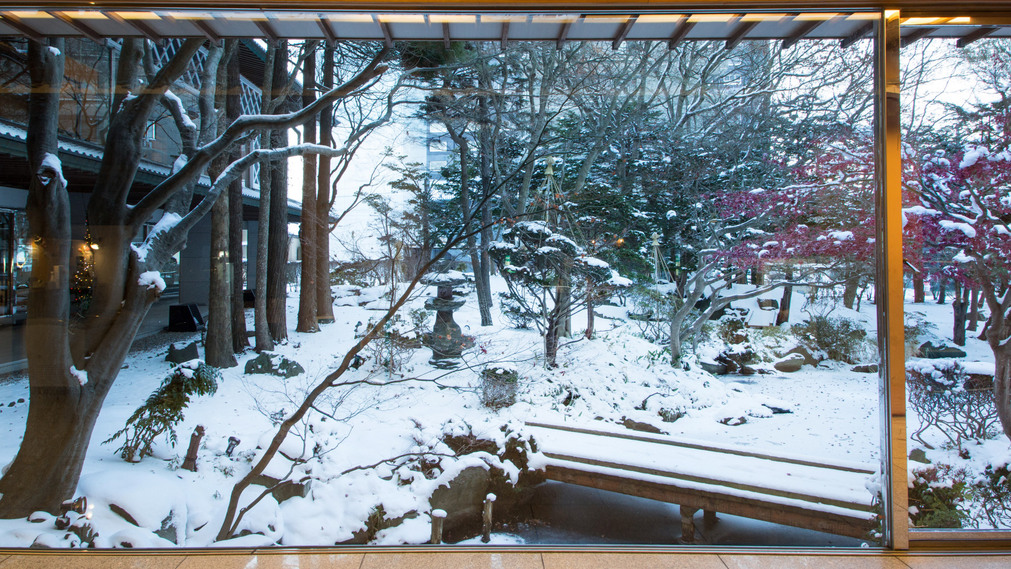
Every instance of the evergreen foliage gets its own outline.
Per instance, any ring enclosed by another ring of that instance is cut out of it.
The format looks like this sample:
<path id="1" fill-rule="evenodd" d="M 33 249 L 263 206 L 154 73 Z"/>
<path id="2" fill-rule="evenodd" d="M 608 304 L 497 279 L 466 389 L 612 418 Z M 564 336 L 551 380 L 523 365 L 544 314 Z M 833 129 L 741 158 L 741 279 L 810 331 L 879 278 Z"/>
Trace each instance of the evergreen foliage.
<path id="1" fill-rule="evenodd" d="M 182 364 L 175 367 L 172 373 L 127 420 L 125 426 L 103 442 L 108 444 L 123 436 L 123 443 L 117 450 L 122 458 L 129 462 L 137 462 L 153 454 L 152 446 L 155 439 L 164 433 L 170 445 L 174 447 L 177 442 L 176 425 L 184 419 L 183 412 L 193 396 L 210 395 L 216 392 L 221 375 L 217 369 L 201 362 Z"/>

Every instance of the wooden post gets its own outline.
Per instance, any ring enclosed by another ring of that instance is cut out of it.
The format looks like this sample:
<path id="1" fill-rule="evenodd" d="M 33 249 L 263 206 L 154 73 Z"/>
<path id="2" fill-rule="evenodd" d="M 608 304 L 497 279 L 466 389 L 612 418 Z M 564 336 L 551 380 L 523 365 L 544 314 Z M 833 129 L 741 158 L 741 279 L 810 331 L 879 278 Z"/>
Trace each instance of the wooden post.
<path id="1" fill-rule="evenodd" d="M 704 517 L 703 519 L 704 523 L 704 527 L 709 528 L 717 522 L 716 510 L 704 510 Z"/>
<path id="2" fill-rule="evenodd" d="M 483 529 L 482 542 L 489 543 L 492 524 L 492 513 L 493 505 L 496 499 L 496 495 L 492 493 L 488 493 L 484 502 L 483 521 Z"/>
<path id="3" fill-rule="evenodd" d="M 200 443 L 205 431 L 203 426 L 198 425 L 192 434 L 190 444 L 182 468 L 193 472 L 197 471 L 196 463 L 197 455 Z"/>
<path id="4" fill-rule="evenodd" d="M 432 533 L 430 543 L 434 545 L 442 544 L 442 538 L 444 521 L 447 516 L 447 511 L 440 509 L 436 509 L 431 512 L 432 522 Z"/>
<path id="5" fill-rule="evenodd" d="M 695 539 L 695 531 L 694 516 L 698 509 L 681 505 L 680 508 L 682 531 L 681 540 L 682 543 L 689 544 L 694 543 Z"/>

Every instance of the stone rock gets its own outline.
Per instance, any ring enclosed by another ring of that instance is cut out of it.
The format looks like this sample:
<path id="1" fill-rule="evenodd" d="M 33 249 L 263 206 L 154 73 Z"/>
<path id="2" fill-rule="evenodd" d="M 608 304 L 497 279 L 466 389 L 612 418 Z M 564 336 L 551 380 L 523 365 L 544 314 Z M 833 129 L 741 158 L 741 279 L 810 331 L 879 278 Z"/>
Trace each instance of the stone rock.
<path id="1" fill-rule="evenodd" d="M 930 464 L 931 462 L 926 456 L 925 451 L 921 448 L 914 448 L 909 455 L 909 460 L 920 463 L 925 464 Z"/>
<path id="2" fill-rule="evenodd" d="M 857 365 L 851 368 L 851 372 L 852 371 L 859 373 L 877 373 L 879 369 L 878 364 L 864 364 L 862 365 Z"/>
<path id="3" fill-rule="evenodd" d="M 136 520 L 127 510 L 120 506 L 114 503 L 110 503 L 109 508 L 112 512 L 118 515 L 131 524 L 139 527 L 139 524 Z"/>
<path id="4" fill-rule="evenodd" d="M 433 492 L 429 502 L 432 508 L 445 510 L 448 514 L 443 527 L 447 530 L 470 523 L 479 522 L 482 514 L 484 500 L 488 492 L 490 483 L 490 474 L 486 469 L 479 467 L 469 467 L 464 469 L 447 484 L 441 485 Z"/>
<path id="5" fill-rule="evenodd" d="M 952 358 L 962 358 L 967 356 L 966 352 L 957 348 L 949 346 L 935 346 L 929 341 L 921 345 L 918 350 L 920 357 L 929 359 Z"/>
<path id="6" fill-rule="evenodd" d="M 622 425 L 628 429 L 643 432 L 658 434 L 667 434 L 660 429 L 653 425 L 646 423 L 635 421 L 626 417 L 622 421 Z"/>
<path id="7" fill-rule="evenodd" d="M 758 304 L 759 308 L 766 310 L 775 310 L 779 308 L 779 302 L 775 299 L 759 299 Z"/>
<path id="8" fill-rule="evenodd" d="M 156 535 L 164 539 L 179 545 L 177 528 L 174 522 L 174 515 L 171 513 L 163 519 L 158 530 L 153 531 Z"/>
<path id="9" fill-rule="evenodd" d="M 807 365 L 817 366 L 821 360 L 813 355 L 809 349 L 804 346 L 797 346 L 787 351 L 785 356 L 789 356 L 791 354 L 798 354 L 804 357 L 804 364 Z"/>
<path id="10" fill-rule="evenodd" d="M 776 370 L 785 373 L 791 373 L 799 371 L 806 362 L 805 358 L 802 354 L 796 353 L 789 353 L 783 358 L 774 363 L 773 366 Z"/>
<path id="11" fill-rule="evenodd" d="M 727 367 L 724 363 L 708 362 L 703 360 L 699 360 L 699 364 L 702 369 L 707 372 L 714 375 L 723 375 L 727 374 Z"/>
<path id="12" fill-rule="evenodd" d="M 738 417 L 726 417 L 717 421 L 722 424 L 730 426 L 738 426 L 747 423 L 747 419 L 743 415 Z"/>
<path id="13" fill-rule="evenodd" d="M 196 342 L 193 342 L 182 348 L 176 348 L 175 344 L 170 344 L 166 358 L 166 360 L 175 364 L 179 364 L 196 359 L 199 359 L 199 354 L 198 347 Z"/>
<path id="14" fill-rule="evenodd" d="M 258 356 L 247 362 L 244 369 L 244 374 L 268 374 L 286 378 L 290 378 L 298 375 L 304 372 L 304 368 L 296 362 L 288 359 L 281 355 L 268 352 L 261 352 Z"/>

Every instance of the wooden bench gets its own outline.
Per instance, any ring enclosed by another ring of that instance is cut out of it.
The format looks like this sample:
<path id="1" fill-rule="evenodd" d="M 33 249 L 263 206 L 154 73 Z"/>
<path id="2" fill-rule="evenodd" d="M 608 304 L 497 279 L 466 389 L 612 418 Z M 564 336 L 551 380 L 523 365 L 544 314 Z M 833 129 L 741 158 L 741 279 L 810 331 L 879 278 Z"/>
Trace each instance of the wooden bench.
<path id="1" fill-rule="evenodd" d="M 876 524 L 872 495 L 865 487 L 866 480 L 876 472 L 873 466 L 768 454 L 746 449 L 643 433 L 566 425 L 528 422 L 527 427 L 547 460 L 546 475 L 548 479 L 641 497 L 679 505 L 682 525 L 682 543 L 693 543 L 695 536 L 694 514 L 703 509 L 706 524 L 713 523 L 717 512 L 857 538 L 864 537 Z"/>

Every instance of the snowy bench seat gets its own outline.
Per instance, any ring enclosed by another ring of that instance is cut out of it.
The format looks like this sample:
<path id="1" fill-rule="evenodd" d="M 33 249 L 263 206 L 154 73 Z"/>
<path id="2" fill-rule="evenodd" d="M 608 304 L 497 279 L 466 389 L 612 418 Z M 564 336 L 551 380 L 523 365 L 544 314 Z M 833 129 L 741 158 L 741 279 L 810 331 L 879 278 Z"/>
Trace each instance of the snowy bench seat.
<path id="1" fill-rule="evenodd" d="M 683 542 L 694 542 L 694 515 L 702 509 L 707 523 L 714 521 L 718 512 L 853 537 L 864 537 L 874 526 L 873 498 L 865 483 L 877 471 L 873 466 L 766 454 L 743 448 L 642 433 L 565 425 L 528 422 L 526 427 L 547 459 L 546 478 L 680 505 Z"/>

